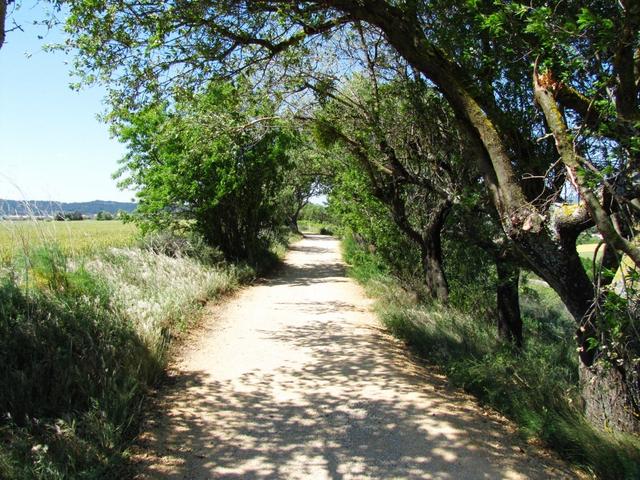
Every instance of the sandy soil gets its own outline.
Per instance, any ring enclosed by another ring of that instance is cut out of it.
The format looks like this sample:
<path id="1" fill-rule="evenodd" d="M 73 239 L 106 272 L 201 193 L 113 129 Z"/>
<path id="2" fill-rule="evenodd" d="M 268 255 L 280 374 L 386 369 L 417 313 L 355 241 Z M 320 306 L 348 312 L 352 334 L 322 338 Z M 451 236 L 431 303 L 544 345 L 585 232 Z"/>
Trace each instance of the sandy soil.
<path id="1" fill-rule="evenodd" d="M 361 289 L 345 276 L 335 239 L 312 235 L 293 246 L 280 273 L 262 284 L 246 289 L 211 316 L 176 363 L 139 440 L 138 478 L 195 479 L 231 478 L 240 479 L 295 478 L 331 479 L 402 478 L 473 479 L 576 478 L 559 462 L 517 439 L 507 421 L 478 407 L 467 395 L 447 387 L 444 379 L 411 361 L 402 345 L 380 328 Z"/>

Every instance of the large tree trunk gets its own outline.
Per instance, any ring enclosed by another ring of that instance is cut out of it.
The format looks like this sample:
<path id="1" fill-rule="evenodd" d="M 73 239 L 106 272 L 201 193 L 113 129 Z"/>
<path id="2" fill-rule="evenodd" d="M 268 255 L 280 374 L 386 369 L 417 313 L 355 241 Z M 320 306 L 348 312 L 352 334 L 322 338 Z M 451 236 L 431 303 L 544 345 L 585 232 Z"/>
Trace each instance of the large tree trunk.
<path id="1" fill-rule="evenodd" d="M 5 29 L 6 17 L 7 7 L 9 3 L 7 0 L 0 0 L 0 49 L 3 45 L 5 40 Z"/>
<path id="2" fill-rule="evenodd" d="M 496 266 L 498 279 L 497 292 L 498 326 L 498 331 L 501 338 L 511 343 L 518 348 L 521 348 L 523 343 L 522 322 L 519 300 L 519 282 L 520 268 L 507 261 L 497 259 Z"/>
<path id="3" fill-rule="evenodd" d="M 390 184 L 386 189 L 379 192 L 377 196 L 390 207 L 390 212 L 395 223 L 405 235 L 419 246 L 421 254 L 421 261 L 427 293 L 431 298 L 444 303 L 448 302 L 449 294 L 449 289 L 443 265 L 443 260 L 441 240 L 441 234 L 447 217 L 451 209 L 451 202 L 447 199 L 438 198 L 434 202 L 429 212 L 429 217 L 419 231 L 410 221 L 406 209 L 406 200 L 397 184 Z"/>
<path id="4" fill-rule="evenodd" d="M 590 337 L 599 340 L 604 333 L 600 329 L 605 322 L 597 316 L 602 314 L 597 307 L 600 300 L 596 298 L 593 285 L 586 274 L 577 255 L 566 254 L 561 256 L 557 254 L 541 258 L 534 264 L 534 271 L 549 283 L 559 296 L 579 325 L 576 334 L 579 357 L 580 381 L 586 416 L 593 425 L 602 428 L 631 433 L 640 433 L 640 386 L 637 372 L 630 371 L 627 365 L 612 365 L 597 347 L 592 347 L 589 343 Z"/>
<path id="5" fill-rule="evenodd" d="M 443 265 L 443 256 L 442 251 L 441 236 L 445 223 L 447 217 L 451 209 L 451 203 L 447 200 L 440 200 L 434 206 L 434 211 L 420 242 L 423 272 L 425 276 L 425 283 L 427 291 L 432 298 L 444 303 L 448 302 L 449 296 L 449 288 Z"/>
<path id="6" fill-rule="evenodd" d="M 291 232 L 295 234 L 301 234 L 298 224 L 298 213 L 295 214 L 290 216 L 289 219 L 288 226 Z"/>
<path id="7" fill-rule="evenodd" d="M 431 298 L 444 303 L 448 302 L 449 296 L 449 288 L 443 266 L 441 242 L 440 237 L 441 230 L 439 230 L 428 237 L 421 246 L 421 253 L 422 265 L 427 293 Z"/>
<path id="8" fill-rule="evenodd" d="M 297 234 L 301 234 L 298 224 L 298 220 L 303 208 L 308 204 L 308 199 L 304 192 L 297 192 L 295 196 L 296 200 L 295 210 L 293 212 L 289 217 L 289 227 L 292 232 Z"/>
<path id="9" fill-rule="evenodd" d="M 579 372 L 581 391 L 585 404 L 585 414 L 589 422 L 602 428 L 636 434 L 640 434 L 640 418 L 638 412 L 638 389 L 637 378 L 628 378 L 634 376 L 625 370 L 597 362 L 593 367 L 587 367 L 583 364 L 579 364 Z"/>

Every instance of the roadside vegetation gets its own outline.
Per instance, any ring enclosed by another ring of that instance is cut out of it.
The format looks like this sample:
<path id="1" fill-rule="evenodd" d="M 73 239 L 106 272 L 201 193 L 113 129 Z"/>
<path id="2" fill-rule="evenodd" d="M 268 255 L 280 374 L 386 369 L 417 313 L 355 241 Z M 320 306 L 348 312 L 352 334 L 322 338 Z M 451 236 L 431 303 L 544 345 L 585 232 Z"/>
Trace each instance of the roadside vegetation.
<path id="1" fill-rule="evenodd" d="M 458 306 L 455 301 L 448 305 L 419 301 L 416 296 L 393 271 L 385 260 L 356 241 L 350 233 L 343 238 L 343 252 L 351 275 L 364 285 L 368 293 L 376 299 L 375 308 L 378 317 L 391 333 L 404 341 L 426 363 L 440 369 L 453 385 L 463 388 L 516 423 L 522 436 L 528 440 L 554 450 L 571 463 L 600 479 L 632 479 L 640 477 L 640 442 L 632 435 L 617 435 L 609 431 L 599 431 L 589 424 L 583 415 L 578 380 L 578 366 L 573 345 L 573 327 L 570 316 L 556 295 L 548 286 L 523 282 L 521 302 L 525 341 L 522 349 L 516 351 L 509 343 L 500 338 L 495 327 L 495 311 L 489 308 L 484 316 L 467 305 L 484 302 L 484 298 L 467 298 Z M 460 296 L 474 296 L 482 293 L 477 289 L 464 289 Z"/>
<path id="2" fill-rule="evenodd" d="M 640 7 L 630 1 L 454 2 L 342 1 L 246 1 L 187 2 L 178 9 L 170 2 L 64 0 L 52 2 L 65 18 L 66 43 L 58 48 L 77 52 L 73 65 L 82 85 L 103 82 L 109 91 L 107 121 L 127 152 L 116 175 L 122 186 L 137 191 L 137 210 L 129 218 L 147 235 L 160 233 L 171 238 L 198 238 L 196 247 L 159 240 L 153 258 L 137 250 L 86 249 L 92 254 L 74 257 L 75 244 L 13 250 L 4 252 L 3 321 L 19 334 L 7 340 L 6 352 L 23 351 L 32 356 L 6 373 L 10 388 L 0 407 L 6 418 L 1 427 L 14 447 L 1 456 L 2 465 L 39 476 L 53 462 L 66 472 L 98 472 L 75 458 L 76 444 L 58 449 L 29 438 L 66 438 L 64 432 L 93 432 L 91 425 L 106 418 L 102 445 L 115 445 L 105 431 L 128 432 L 128 421 L 110 419 L 104 386 L 112 383 L 119 397 L 135 399 L 153 373 L 172 329 L 185 321 L 175 315 L 223 290 L 245 274 L 227 265 L 242 264 L 259 271 L 275 263 L 274 247 L 302 228 L 344 235 L 354 274 L 378 290 L 382 320 L 428 360 L 441 366 L 451 379 L 518 422 L 524 435 L 538 439 L 601 478 L 638 478 L 640 420 L 640 58 Z M 47 402 L 22 402 L 30 369 L 67 354 L 81 365 L 73 385 L 81 391 L 48 411 Z M 132 385 L 108 359 L 116 356 L 114 344 L 126 349 L 122 367 L 141 376 Z M 175 301 L 166 291 L 171 269 L 185 273 Z M 80 382 L 92 365 L 109 377 L 88 388 Z M 73 342 L 49 332 L 58 321 L 61 331 L 92 331 Z M 307 206 L 316 195 L 327 196 L 328 209 Z M 107 351 L 104 362 L 92 359 L 94 344 Z M 103 447 L 92 458 L 111 458 Z"/>
<path id="3" fill-rule="evenodd" d="M 13 257 L 4 260 L 0 273 L 0 398 L 2 421 L 0 427 L 0 479 L 119 478 L 126 470 L 126 449 L 135 433 L 144 396 L 162 374 L 171 342 L 196 322 L 203 305 L 233 290 L 255 276 L 255 270 L 248 266 L 237 266 L 223 262 L 219 252 L 205 248 L 196 238 L 156 235 L 137 241 L 134 228 L 129 229 L 129 247 L 122 247 L 123 233 L 117 226 L 111 238 L 114 246 L 73 253 L 50 241 L 39 243 L 32 239 L 28 250 L 12 249 Z M 90 232 L 94 226 L 82 222 Z M 82 229 L 74 231 L 82 240 Z M 102 240 L 104 245 L 109 243 L 109 236 Z"/>
<path id="4" fill-rule="evenodd" d="M 295 164 L 292 154 L 300 145 L 298 133 L 285 124 L 256 122 L 254 130 L 241 128 L 255 115 L 269 115 L 274 106 L 240 86 L 221 82 L 201 95 L 185 97 L 170 113 L 163 104 L 137 114 L 123 113 L 114 131 L 129 148 L 120 173 L 123 185 L 136 187 L 140 203 L 125 225 L 121 221 L 43 222 L 4 222 L 0 244 L 3 254 L 0 270 L 0 465 L 0 479 L 120 478 L 127 475 L 127 448 L 135 434 L 145 395 L 163 373 L 172 341 L 197 321 L 201 307 L 274 267 L 299 229 L 290 221 L 308 201 L 318 182 L 312 173 L 299 178 L 294 174 L 307 166 Z"/>

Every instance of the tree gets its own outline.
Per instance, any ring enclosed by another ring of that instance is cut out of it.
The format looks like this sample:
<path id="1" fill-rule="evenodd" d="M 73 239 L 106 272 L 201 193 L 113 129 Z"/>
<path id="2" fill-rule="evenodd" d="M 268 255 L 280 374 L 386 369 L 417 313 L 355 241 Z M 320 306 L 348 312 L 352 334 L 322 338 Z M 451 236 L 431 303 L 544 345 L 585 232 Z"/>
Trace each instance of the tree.
<path id="1" fill-rule="evenodd" d="M 316 116 L 316 134 L 324 144 L 338 143 L 351 155 L 367 175 L 369 190 L 388 210 L 397 227 L 420 248 L 423 279 L 430 297 L 446 302 L 449 294 L 442 258 L 440 236 L 452 204 L 450 196 L 442 185 L 438 185 L 440 193 L 428 173 L 439 162 L 441 167 L 454 161 L 445 150 L 442 143 L 435 145 L 431 134 L 440 128 L 435 114 L 429 131 L 413 121 L 411 105 L 406 100 L 401 83 L 372 89 L 369 81 L 357 77 L 343 91 L 330 93 L 332 99 Z M 443 168 L 443 177 L 450 178 Z"/>
<path id="2" fill-rule="evenodd" d="M 495 281 L 492 275 L 484 279 L 486 289 L 494 288 L 496 303 L 496 319 L 499 336 L 519 349 L 523 346 L 523 323 L 520 310 L 520 300 L 519 287 L 521 269 L 527 268 L 526 263 L 502 231 L 494 210 L 483 191 L 471 190 L 468 198 L 453 210 L 446 233 L 450 245 L 455 243 L 455 249 L 472 250 L 477 264 L 482 265 L 488 263 L 492 264 L 495 270 Z M 476 277 L 467 282 L 477 282 Z M 478 256 L 485 257 L 477 261 Z"/>
<path id="3" fill-rule="evenodd" d="M 301 212 L 309 203 L 312 197 L 323 194 L 327 192 L 327 180 L 330 174 L 324 164 L 324 160 L 316 149 L 310 147 L 310 141 L 306 138 L 308 134 L 299 130 L 295 146 L 290 153 L 291 162 L 283 180 L 283 187 L 279 194 L 279 202 L 282 206 L 283 212 L 287 220 L 287 224 L 291 231 L 299 234 L 298 222 Z"/>
<path id="4" fill-rule="evenodd" d="M 126 187 L 135 186 L 140 203 L 133 217 L 146 229 L 194 229 L 204 237 L 208 244 L 219 248 L 227 258 L 257 262 L 268 246 L 269 232 L 274 232 L 283 221 L 278 215 L 277 195 L 282 186 L 285 170 L 290 163 L 288 153 L 293 136 L 276 122 L 273 104 L 249 90 L 246 84 L 210 83 L 205 92 L 196 96 L 186 95 L 170 108 L 166 103 L 154 104 L 139 113 L 119 112 L 114 130 L 120 140 L 126 143 L 129 151 L 123 161 L 119 175 L 124 177 L 120 184 Z"/>
<path id="5" fill-rule="evenodd" d="M 73 212 L 59 212 L 54 215 L 54 219 L 57 221 L 80 221 L 84 219 L 83 213 L 79 211 L 75 211 Z"/>
<path id="6" fill-rule="evenodd" d="M 6 33 L 5 35 L 5 27 L 7 11 L 7 8 L 10 3 L 12 3 L 12 0 L 0 0 L 0 49 L 3 45 L 5 40 Z"/>
<path id="7" fill-rule="evenodd" d="M 352 35 L 345 35 L 342 50 L 350 62 L 352 71 L 359 70 L 339 89 L 331 87 L 339 80 L 322 78 L 310 85 L 324 106 L 315 118 L 317 135 L 325 142 L 337 142 L 349 151 L 367 174 L 371 191 L 388 209 L 398 228 L 419 247 L 424 283 L 429 297 L 444 302 L 448 301 L 449 289 L 443 262 L 441 237 L 450 208 L 458 201 L 466 184 L 472 183 L 469 163 L 465 157 L 465 142 L 459 136 L 455 120 L 438 93 L 419 78 L 411 75 L 407 65 L 385 47 L 383 38 L 376 32 L 358 25 Z"/>
<path id="8" fill-rule="evenodd" d="M 522 346 L 522 321 L 520 316 L 518 287 L 520 264 L 494 219 L 495 215 L 487 215 L 487 197 L 481 194 L 477 180 L 478 175 L 465 157 L 464 140 L 457 133 L 455 121 L 439 95 L 420 81 L 395 73 L 396 77 L 387 77 L 386 82 L 378 84 L 380 73 L 373 70 L 367 79 L 357 76 L 339 91 L 323 91 L 330 99 L 316 115 L 316 133 L 323 142 L 341 146 L 355 160 L 348 168 L 358 165 L 366 174 L 367 182 L 355 188 L 368 190 L 386 210 L 399 231 L 418 247 L 418 260 L 421 267 L 422 286 L 429 297 L 446 303 L 450 294 L 443 260 L 442 237 L 447 227 L 447 219 L 452 210 L 459 210 L 454 228 L 459 243 L 477 245 L 488 253 L 495 263 L 498 279 L 496 287 L 498 330 L 502 337 L 518 346 Z M 370 230 L 358 222 L 351 221 L 351 226 L 369 234 L 369 239 L 374 243 L 383 239 L 386 229 Z M 361 197 L 349 213 L 348 218 L 357 218 Z M 340 195 L 340 202 L 350 202 L 349 195 Z M 345 168 L 343 162 L 335 164 L 337 169 Z M 375 210 L 364 213 L 370 216 Z M 391 235 L 397 240 L 397 233 Z"/>
<path id="9" fill-rule="evenodd" d="M 114 218 L 113 214 L 109 212 L 105 211 L 99 211 L 96 216 L 96 220 L 100 221 L 104 221 L 113 220 Z"/>
<path id="10" fill-rule="evenodd" d="M 634 319 L 612 325 L 602 321 L 603 297 L 583 269 L 574 245 L 578 234 L 594 223 L 609 247 L 627 255 L 637 268 L 640 264 L 640 249 L 634 241 L 638 220 L 638 184 L 634 176 L 638 166 L 638 85 L 636 81 L 639 15 L 636 2 L 558 2 L 554 6 L 472 1 L 452 5 L 448 2 L 394 2 L 381 0 L 249 1 L 184 2 L 178 5 L 162 2 L 108 1 L 99 3 L 72 0 L 69 27 L 81 52 L 78 67 L 88 75 L 112 76 L 115 102 L 132 106 L 176 84 L 195 86 L 214 72 L 226 75 L 263 66 L 278 55 L 284 59 L 279 73 L 303 62 L 311 43 L 331 42 L 330 33 L 360 21 L 379 29 L 392 47 L 421 75 L 440 90 L 458 120 L 504 231 L 531 268 L 558 293 L 576 321 L 578 346 L 584 379 L 618 395 L 619 403 L 587 397 L 588 410 L 593 419 L 625 430 L 640 431 L 639 349 L 634 338 Z M 567 181 L 578 194 L 581 202 L 573 207 L 556 207 Z M 612 360 L 600 345 L 617 345 L 616 360 Z M 529 101 L 534 94 L 543 115 Z"/>

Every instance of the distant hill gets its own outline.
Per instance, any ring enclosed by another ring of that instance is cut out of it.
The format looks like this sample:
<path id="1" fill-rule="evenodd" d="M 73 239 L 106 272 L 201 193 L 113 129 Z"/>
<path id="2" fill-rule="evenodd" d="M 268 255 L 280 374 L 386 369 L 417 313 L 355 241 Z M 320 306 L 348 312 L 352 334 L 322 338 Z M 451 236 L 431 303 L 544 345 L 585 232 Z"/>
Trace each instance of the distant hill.
<path id="1" fill-rule="evenodd" d="M 73 202 L 67 203 L 63 202 L 43 201 L 21 201 L 0 199 L 0 216 L 26 215 L 47 216 L 51 216 L 59 212 L 80 212 L 84 215 L 89 216 L 95 215 L 101 211 L 106 211 L 114 214 L 121 210 L 128 212 L 132 212 L 137 207 L 137 203 L 96 200 L 88 202 Z"/>

